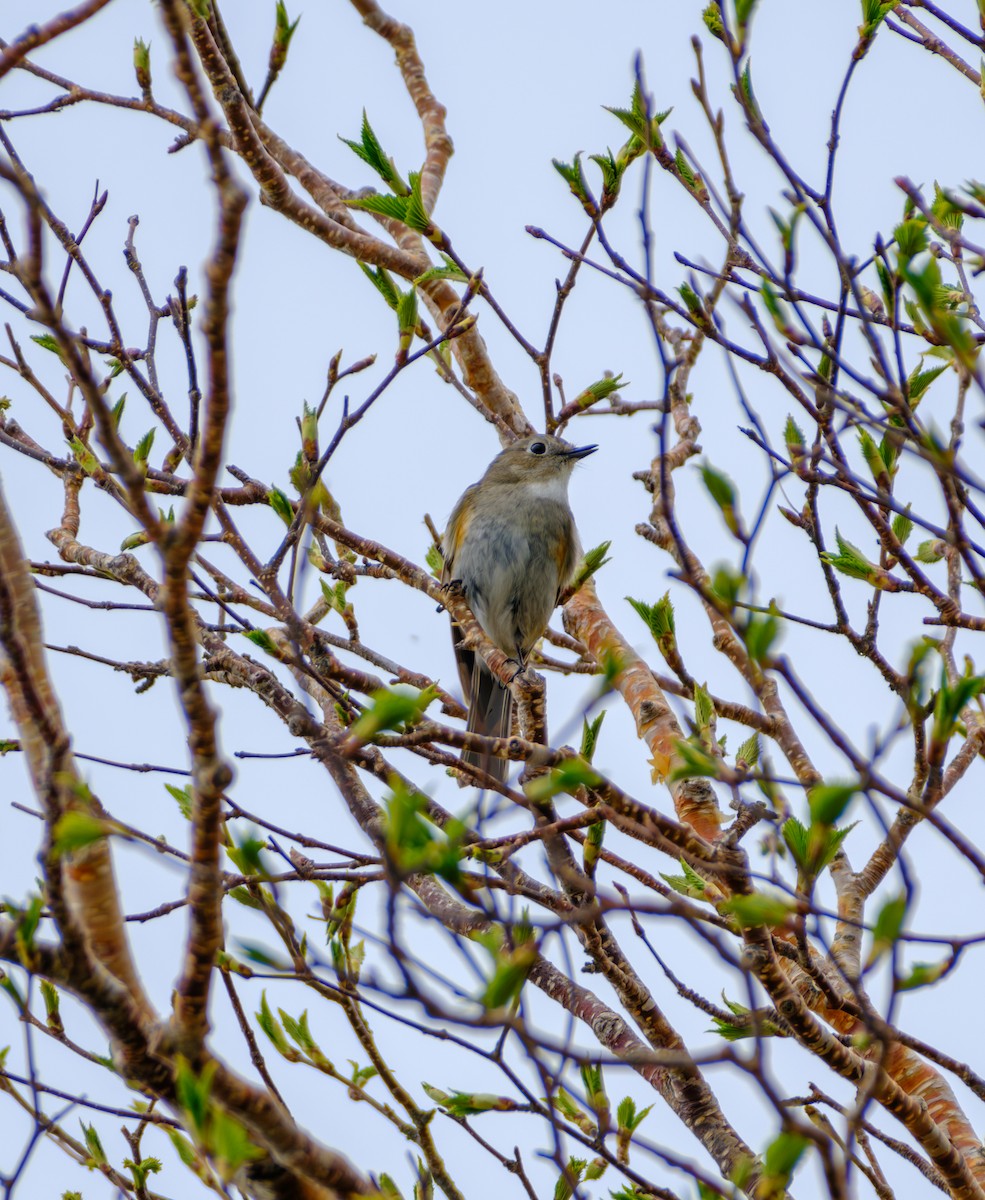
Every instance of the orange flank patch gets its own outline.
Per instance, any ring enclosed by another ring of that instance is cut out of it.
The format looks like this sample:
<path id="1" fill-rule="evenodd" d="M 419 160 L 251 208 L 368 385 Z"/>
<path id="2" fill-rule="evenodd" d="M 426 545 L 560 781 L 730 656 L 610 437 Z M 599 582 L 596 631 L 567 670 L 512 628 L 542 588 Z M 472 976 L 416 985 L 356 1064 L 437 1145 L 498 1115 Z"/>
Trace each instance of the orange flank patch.
<path id="1" fill-rule="evenodd" d="M 561 537 L 556 540 L 553 546 L 553 556 L 555 560 L 558 573 L 559 587 L 563 587 L 567 582 L 572 570 L 570 538 Z"/>
<path id="2" fill-rule="evenodd" d="M 463 505 L 460 511 L 454 515 L 454 519 L 450 526 L 449 531 L 451 545 L 446 548 L 450 553 L 451 562 L 455 562 L 473 519 L 473 511 Z"/>

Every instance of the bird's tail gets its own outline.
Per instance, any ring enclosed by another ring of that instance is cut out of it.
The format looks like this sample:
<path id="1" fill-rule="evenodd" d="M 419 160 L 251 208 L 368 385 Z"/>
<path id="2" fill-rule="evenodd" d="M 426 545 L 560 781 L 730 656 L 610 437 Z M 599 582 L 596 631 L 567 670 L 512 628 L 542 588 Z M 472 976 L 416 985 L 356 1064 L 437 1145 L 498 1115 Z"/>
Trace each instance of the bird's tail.
<path id="1" fill-rule="evenodd" d="M 473 656 L 469 694 L 468 731 L 494 738 L 507 738 L 511 736 L 513 703 L 511 691 L 490 673 L 478 654 Z M 505 783 L 511 761 L 479 751 L 465 750 L 462 756 L 464 762 L 477 766 L 488 773 L 501 783 Z"/>

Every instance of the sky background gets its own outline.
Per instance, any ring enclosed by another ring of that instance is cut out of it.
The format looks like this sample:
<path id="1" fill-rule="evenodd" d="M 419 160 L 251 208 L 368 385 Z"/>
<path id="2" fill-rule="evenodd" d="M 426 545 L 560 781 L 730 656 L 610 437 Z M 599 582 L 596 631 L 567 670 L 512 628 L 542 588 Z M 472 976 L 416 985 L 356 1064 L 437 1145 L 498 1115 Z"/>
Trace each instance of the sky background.
<path id="1" fill-rule="evenodd" d="M 777 243 L 767 207 L 786 212 L 782 179 L 745 131 L 728 95 L 726 55 L 702 28 L 699 3 L 449 3 L 394 0 L 389 11 L 412 24 L 433 92 L 445 105 L 456 150 L 434 216 L 526 337 L 542 343 L 565 262 L 555 249 L 524 232 L 532 224 L 571 246 L 583 238 L 584 215 L 550 162 L 619 146 L 623 129 L 602 105 L 627 106 L 638 51 L 657 109 L 673 107 L 664 132 L 678 133 L 717 182 L 711 138 L 689 85 L 695 70 L 691 36 L 701 34 L 714 104 L 724 106 L 732 161 L 750 223 L 766 246 Z M 259 204 L 252 186 L 233 320 L 235 409 L 227 460 L 283 488 L 298 445 L 295 415 L 321 397 L 329 357 L 342 348 L 344 364 L 378 352 L 376 366 L 346 382 L 353 407 L 385 376 L 396 344 L 395 322 L 356 267 Z M 130 214 L 140 214 L 136 245 L 155 299 L 165 297 L 181 264 L 197 292 L 215 221 L 204 156 L 195 146 L 169 156 L 174 130 L 142 115 L 80 105 L 54 116 L 8 121 L 6 128 L 57 215 L 77 230 L 98 182 L 110 200 L 84 243 L 88 259 L 115 298 L 130 344 L 142 344 L 147 316 L 121 256 Z M 903 213 L 895 177 L 957 185 L 980 170 L 981 102 L 967 81 L 917 48 L 883 33 L 856 77 L 845 111 L 835 193 L 842 243 L 861 258 Z M 499 448 L 494 432 L 423 360 L 404 373 L 342 445 L 327 479 L 349 525 L 421 563 L 427 545 L 424 512 L 441 528 L 451 507 Z M 421 163 L 421 129 L 387 47 L 340 1 L 305 7 L 286 70 L 264 109 L 267 123 L 328 174 L 354 187 L 376 182 L 338 137 L 358 138 L 363 108 L 402 173 Z M 822 182 L 832 107 L 857 35 L 859 4 L 834 0 L 825 6 L 764 3 L 756 16 L 751 54 L 756 95 L 776 141 L 809 181 Z M 602 448 L 575 472 L 570 494 L 585 547 L 611 539 L 613 562 L 598 578 L 602 603 L 654 666 L 658 657 L 624 596 L 653 601 L 671 586 L 667 560 L 634 533 L 649 499 L 631 473 L 647 466 L 656 446 L 646 413 L 630 420 L 589 417 L 569 432 Z M 58 653 L 51 661 L 78 752 L 183 769 L 186 759 L 174 699 L 165 681 L 137 697 L 127 677 Z M 624 374 L 626 400 L 657 400 L 664 384 L 642 311 L 630 295 L 585 270 L 565 314 L 553 362 L 569 398 L 607 371 Z M 150 41 L 156 95 L 183 108 L 164 61 L 166 40 L 153 4 L 115 0 L 96 19 L 33 56 L 42 66 L 104 90 L 133 95 L 132 39 Z M 322 772 L 308 761 L 238 763 L 237 804 L 346 846 L 365 847 Z M 445 685 L 457 687 L 445 617 L 425 599 L 364 582 L 353 595 L 364 640 L 412 668 L 441 671 Z M 272 1062 L 278 1082 L 318 1136 L 410 1190 L 407 1150 L 340 1094 Z M 897 719 L 878 682 L 840 642 L 789 634 L 816 698 L 862 745 Z M 743 422 L 720 353 L 709 347 L 690 380 L 706 458 L 736 479 L 750 517 L 767 482 L 761 458 L 736 429 Z M 46 637 L 54 646 L 84 645 L 116 658 L 154 659 L 164 654 L 161 625 L 152 613 L 107 614 L 46 597 Z M 651 208 L 657 283 L 668 292 L 688 278 L 673 253 L 716 263 L 720 246 L 701 213 L 670 180 L 655 173 Z M 796 532 L 774 515 L 755 565 L 762 597 L 823 620 L 827 596 Z M 947 888 L 924 888 L 914 927 L 958 932 L 977 927 L 981 885 L 931 830 L 911 848 L 921 874 L 954 871 Z M 114 815 L 182 842 L 186 831 L 158 773 L 139 775 L 91 764 L 90 783 Z M 0 473 L 31 558 L 56 558 L 43 532 L 59 522 L 61 491 L 41 469 L 3 452 Z M 436 1042 L 407 1039 L 381 1016 L 378 1031 L 410 1081 L 501 1091 L 500 1076 Z M 620 702 L 611 702 L 597 762 L 629 791 L 669 808 L 669 798 L 652 790 L 645 753 Z M 960 1057 L 979 1002 L 970 979 L 948 991 L 948 1030 L 941 1034 L 939 999 L 931 990 L 907 998 L 904 1025 Z M 114 846 L 128 913 L 146 911 L 180 893 L 182 874 L 144 847 Z M 222 692 L 225 751 L 289 751 L 295 743 L 250 697 Z M 132 927 L 154 1000 L 166 1009 L 185 931 L 178 916 Z M 480 324 L 498 370 L 536 423 L 542 410 L 537 373 L 492 313 L 479 304 Z M 747 700 L 712 648 L 706 621 L 678 589 L 678 632 L 686 662 L 714 690 Z M 8 807 L 0 847 L 2 894 L 22 898 L 33 884 L 37 821 Z M 692 465 L 678 479 L 679 508 L 706 564 L 733 552 Z M 225 16 L 249 79 L 258 87 L 265 71 L 274 6 L 228 5 Z M 56 1150 L 39 1148 L 20 1187 L 25 1197 L 81 1186 L 87 1200 L 113 1194 L 98 1176 L 81 1177 Z M 771 1128 L 750 1090 L 732 1071 L 709 1069 L 727 1112 L 754 1147 L 763 1146 Z M 555 740 L 573 742 L 595 684 L 550 677 L 550 709 Z M 81 540 L 110 551 L 134 530 L 125 514 L 86 490 Z M 726 982 L 705 951 L 665 922 L 667 957 L 744 1000 L 740 977 Z M 58 426 L 10 373 L 0 387 L 14 402 L 13 415 L 44 445 L 60 446 Z M 639 169 L 608 224 L 611 240 L 639 263 Z M 850 1095 L 793 1048 L 775 1063 L 781 1090 L 804 1092 L 808 1077 L 847 1100 Z M 690 1044 L 715 1052 L 707 1018 L 676 1001 L 655 970 L 651 982 Z M 42 1073 L 102 1096 L 98 1068 L 82 1083 L 73 1058 L 37 1038 Z M 0 109 L 19 109 L 51 99 L 52 88 L 15 71 L 0 82 Z M 5 40 L 59 10 L 45 0 L 6 0 L 0 20 Z M 778 442 L 790 401 L 745 373 L 751 400 Z M 683 1155 L 701 1151 L 658 1101 L 643 1132 Z M 99 313 L 76 271 L 65 301 L 75 324 L 101 331 Z M 968 786 L 948 801 L 948 817 L 973 838 L 981 823 L 976 789 Z M 443 936 L 417 923 L 415 944 L 452 976 L 462 970 Z M 913 636 L 922 610 L 901 600 L 883 618 L 890 646 Z M 176 398 L 185 388 L 181 350 L 162 328 L 161 379 Z M 805 240 L 800 284 L 832 294 L 832 269 Z M 357 1054 L 346 1033 L 313 1012 L 313 1031 L 336 1062 Z M 10 801 L 32 804 L 21 762 L 9 755 L 0 765 L 0 784 Z M 217 1003 L 216 1046 L 244 1060 L 223 999 Z M 483 1169 L 469 1189 L 472 1200 L 504 1194 L 501 1174 Z M 131 391 L 123 432 L 133 441 L 151 424 Z M 473 1143 L 444 1127 L 454 1165 L 474 1163 Z M 870 821 L 848 843 L 856 867 L 879 835 Z M 252 523 L 260 547 L 275 547 L 280 524 L 273 513 Z M 425 780 L 438 799 L 456 809 L 465 803 L 450 779 Z M 524 1124 L 492 1127 L 501 1148 L 531 1136 Z M 10 1008 L 0 1011 L 0 1043 L 23 1044 Z M 72 1035 L 99 1050 L 99 1036 L 73 1008 Z M 556 1011 L 533 1001 L 533 1012 L 556 1037 L 565 1035 Z M 811 733 L 810 748 L 834 775 L 845 766 Z M 852 615 L 862 621 L 866 593 L 845 584 Z M 912 1197 L 932 1190 L 912 1171 L 898 1167 Z M 611 1092 L 648 1096 L 622 1071 Z M 820 1194 L 810 1168 L 796 1184 L 800 1198 Z M 1 201 L 16 237 L 23 222 L 6 191 Z M 725 305 L 726 326 L 746 338 L 743 315 Z M 338 418 L 341 388 L 325 414 L 323 443 Z M 112 1120 L 99 1123 L 118 1161 L 120 1144 Z M 653 1168 L 655 1179 L 688 1192 L 682 1179 Z M 554 1168 L 532 1165 L 547 1195 Z M 864 537 L 846 506 L 843 533 Z M 54 389 L 60 372 L 33 354 Z M 674 870 L 652 851 L 648 870 Z M 961 1094 L 979 1127 L 985 1114 Z M 296 898 L 300 916 L 314 901 Z"/>

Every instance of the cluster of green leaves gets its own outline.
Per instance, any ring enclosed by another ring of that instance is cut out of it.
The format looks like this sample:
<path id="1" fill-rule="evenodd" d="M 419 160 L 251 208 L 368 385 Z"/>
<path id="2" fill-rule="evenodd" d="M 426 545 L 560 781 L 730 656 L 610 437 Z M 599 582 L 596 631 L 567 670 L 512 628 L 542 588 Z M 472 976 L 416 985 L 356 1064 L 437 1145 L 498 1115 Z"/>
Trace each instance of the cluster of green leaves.
<path id="1" fill-rule="evenodd" d="M 553 165 L 590 218 L 594 220 L 609 209 L 618 197 L 626 171 L 631 164 L 648 151 L 664 150 L 660 126 L 670 113 L 670 109 L 654 114 L 650 113 L 648 100 L 638 79 L 628 108 L 605 107 L 630 133 L 629 139 L 614 153 L 609 147 L 605 152 L 588 156 L 599 168 L 602 179 L 602 196 L 597 202 L 585 177 L 581 162 L 581 153 L 576 154 L 570 163 L 559 159 L 553 159 Z"/>
<path id="2" fill-rule="evenodd" d="M 781 826 L 781 834 L 797 867 L 798 887 L 804 894 L 810 895 L 817 877 L 833 860 L 854 824 L 840 829 L 835 827 L 858 792 L 858 785 L 854 783 L 819 784 L 808 792 L 808 802 L 810 819 L 807 825 L 792 815 Z"/>
<path id="3" fill-rule="evenodd" d="M 525 909 L 520 920 L 507 929 L 501 926 L 494 926 L 473 932 L 470 938 L 482 946 L 492 961 L 492 968 L 479 999 L 483 1007 L 489 1011 L 515 1005 L 529 973 L 537 959 L 539 952 L 529 915 Z"/>
<path id="4" fill-rule="evenodd" d="M 410 728 L 419 721 L 428 707 L 436 699 L 437 691 L 433 686 L 423 689 L 416 689 L 406 685 L 397 685 L 390 688 L 380 689 L 370 694 L 370 703 L 353 724 L 350 731 L 353 738 L 361 742 L 370 742 L 379 734 L 389 730 L 403 731 Z"/>
<path id="5" fill-rule="evenodd" d="M 571 585 L 573 592 L 577 590 L 611 560 L 608 556 L 608 551 L 611 545 L 611 541 L 606 541 L 590 549 L 585 552 L 581 562 L 577 568 Z"/>
<path id="6" fill-rule="evenodd" d="M 264 1156 L 264 1151 L 252 1143 L 247 1130 L 212 1098 L 212 1085 L 216 1068 L 215 1063 L 208 1063 L 198 1074 L 185 1059 L 178 1057 L 175 1083 L 178 1103 L 184 1115 L 186 1127 L 194 1138 L 195 1147 L 190 1146 L 181 1135 L 171 1132 L 172 1141 L 186 1165 L 202 1169 L 201 1155 L 205 1156 L 224 1182 L 230 1182 L 242 1166 Z"/>
<path id="7" fill-rule="evenodd" d="M 590 1182 L 601 1178 L 607 1169 L 608 1165 L 607 1161 L 600 1157 L 590 1160 L 572 1156 L 568 1161 L 565 1169 L 559 1176 L 556 1182 L 553 1194 L 553 1200 L 570 1200 L 579 1184 L 583 1182 Z"/>
<path id="8" fill-rule="evenodd" d="M 261 996 L 261 1008 L 255 1014 L 257 1023 L 277 1051 L 286 1061 L 294 1063 L 303 1062 L 325 1071 L 334 1071 L 333 1064 L 324 1054 L 310 1031 L 307 1010 L 303 1011 L 297 1019 L 278 1007 L 278 1017 L 272 1013 L 264 990 Z"/>
<path id="9" fill-rule="evenodd" d="M 536 805 L 546 804 L 559 794 L 575 795 L 582 787 L 593 788 L 598 787 L 603 780 L 584 757 L 572 755 L 548 771 L 524 783 L 524 791 L 528 799 Z"/>
<path id="10" fill-rule="evenodd" d="M 952 683 L 948 680 L 946 669 L 942 669 L 941 679 L 934 705 L 930 744 L 928 755 L 931 762 L 938 764 L 943 761 L 948 742 L 958 728 L 963 710 L 985 690 L 985 678 L 971 674 L 970 662 L 966 672 Z"/>
<path id="11" fill-rule="evenodd" d="M 440 242 L 440 234 L 433 225 L 422 198 L 420 173 L 409 172 L 407 182 L 401 177 L 392 158 L 387 156 L 375 134 L 364 110 L 360 142 L 339 138 L 364 162 L 373 170 L 392 191 L 386 194 L 374 194 L 351 197 L 347 202 L 349 206 L 397 221 L 426 236 L 436 236 Z"/>
<path id="12" fill-rule="evenodd" d="M 391 778 L 391 794 L 386 802 L 386 814 L 384 826 L 385 848 L 388 863 L 401 877 L 421 873 L 437 875 L 458 888 L 462 883 L 461 863 L 464 854 L 463 841 L 466 830 L 462 822 L 452 821 L 440 830 L 426 815 L 426 797 L 419 792 L 409 790 L 398 776 Z"/>
<path id="13" fill-rule="evenodd" d="M 783 1036 L 782 1031 L 778 1025 L 762 1014 L 738 1002 L 730 1000 L 723 994 L 723 1001 L 735 1019 L 713 1016 L 714 1028 L 710 1031 L 731 1042 L 752 1038 Z"/>

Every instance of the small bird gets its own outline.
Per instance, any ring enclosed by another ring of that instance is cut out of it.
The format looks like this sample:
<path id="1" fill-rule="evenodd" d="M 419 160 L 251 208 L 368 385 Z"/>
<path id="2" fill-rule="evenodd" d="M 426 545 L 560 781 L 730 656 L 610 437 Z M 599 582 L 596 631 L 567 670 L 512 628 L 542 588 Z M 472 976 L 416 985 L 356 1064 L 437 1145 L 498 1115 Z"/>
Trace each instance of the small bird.
<path id="1" fill-rule="evenodd" d="M 552 435 L 534 435 L 512 443 L 494 459 L 481 479 L 467 489 L 455 505 L 442 538 L 444 582 L 460 582 L 475 617 L 492 642 L 522 669 L 531 650 L 542 636 L 563 589 L 569 584 L 583 553 L 568 499 L 568 483 L 575 463 L 598 449 L 596 445 L 576 447 Z M 510 737 L 512 729 L 512 695 L 488 669 L 478 653 L 463 646 L 460 629 L 453 624 L 453 642 L 468 709 L 468 731 L 492 737 Z M 510 767 L 508 760 L 465 750 L 462 760 L 480 767 L 503 783 Z"/>

